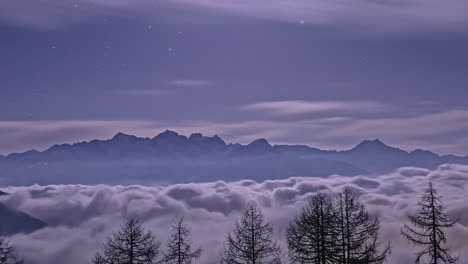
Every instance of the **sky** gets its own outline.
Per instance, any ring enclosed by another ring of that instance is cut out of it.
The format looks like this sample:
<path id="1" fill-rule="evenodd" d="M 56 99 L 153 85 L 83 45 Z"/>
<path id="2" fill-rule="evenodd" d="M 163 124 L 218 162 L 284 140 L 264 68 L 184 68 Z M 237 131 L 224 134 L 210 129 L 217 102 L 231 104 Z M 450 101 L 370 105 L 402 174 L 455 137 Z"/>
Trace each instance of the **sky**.
<path id="1" fill-rule="evenodd" d="M 120 131 L 150 138 L 168 128 L 186 135 L 195 132 L 220 136 L 228 142 L 247 143 L 258 138 L 266 138 L 273 144 L 304 144 L 324 149 L 347 149 L 366 139 L 378 138 L 389 144 L 408 150 L 419 148 L 431 150 L 441 154 L 468 155 L 468 15 L 468 2 L 464 0 L 443 1 L 437 0 L 298 0 L 72 0 L 19 0 L 0 2 L 0 155 L 35 149 L 42 150 L 56 143 L 68 143 L 85 140 L 109 138 Z"/>

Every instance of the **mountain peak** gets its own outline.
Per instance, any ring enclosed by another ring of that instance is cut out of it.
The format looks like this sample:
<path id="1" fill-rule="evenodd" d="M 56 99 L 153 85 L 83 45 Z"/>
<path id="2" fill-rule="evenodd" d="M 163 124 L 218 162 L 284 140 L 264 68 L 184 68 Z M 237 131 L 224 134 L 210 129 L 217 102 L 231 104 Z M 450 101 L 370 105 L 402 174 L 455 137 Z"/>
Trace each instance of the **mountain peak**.
<path id="1" fill-rule="evenodd" d="M 387 145 L 378 139 L 373 139 L 375 140 L 365 140 L 358 144 L 358 145 L 349 151 L 354 152 L 358 152 L 356 151 L 369 153 L 370 152 L 378 154 L 385 152 L 406 153 L 406 152 L 400 149 L 393 147 Z"/>
<path id="2" fill-rule="evenodd" d="M 200 133 L 193 133 L 189 136 L 189 140 L 194 141 L 199 141 L 203 140 L 203 135 Z"/>
<path id="3" fill-rule="evenodd" d="M 167 130 L 163 132 L 154 137 L 153 139 L 164 139 L 177 138 L 181 136 L 177 132 L 169 130 Z"/>
<path id="4" fill-rule="evenodd" d="M 111 139 L 114 140 L 125 140 L 132 139 L 136 138 L 136 136 L 130 135 L 120 132 L 119 132 Z"/>
<path id="5" fill-rule="evenodd" d="M 439 158 L 440 156 L 432 152 L 427 150 L 417 149 L 410 152 L 411 155 L 416 156 L 428 158 Z"/>
<path id="6" fill-rule="evenodd" d="M 266 139 L 262 138 L 260 139 L 258 139 L 248 144 L 247 147 L 258 149 L 267 149 L 272 147 L 268 141 Z"/>
<path id="7" fill-rule="evenodd" d="M 213 140 L 220 141 L 224 142 L 224 140 L 220 137 L 217 135 L 213 135 L 215 136 L 211 137 Z"/>
<path id="8" fill-rule="evenodd" d="M 112 143 L 120 145 L 123 144 L 135 144 L 139 141 L 143 139 L 136 136 L 127 134 L 120 132 L 116 134 L 110 141 Z"/>
<path id="9" fill-rule="evenodd" d="M 359 145 L 358 143 L 358 147 L 360 145 L 365 145 L 382 146 L 388 146 L 380 140 L 379 139 L 375 139 L 373 140 L 363 140 Z"/>
<path id="10" fill-rule="evenodd" d="M 215 146 L 220 146 L 224 147 L 227 145 L 226 144 L 220 137 L 216 135 L 212 137 L 204 136 L 200 133 L 192 133 L 188 139 L 192 144 L 196 144 L 201 145 L 199 144 Z"/>
<path id="11" fill-rule="evenodd" d="M 227 146 L 226 145 L 225 141 L 218 136 L 219 135 L 215 135 L 211 137 L 205 137 L 205 141 L 210 144 L 223 146 Z"/>
<path id="12" fill-rule="evenodd" d="M 165 131 L 159 134 L 158 136 L 177 136 L 180 135 L 176 132 L 171 130 L 165 130 Z"/>

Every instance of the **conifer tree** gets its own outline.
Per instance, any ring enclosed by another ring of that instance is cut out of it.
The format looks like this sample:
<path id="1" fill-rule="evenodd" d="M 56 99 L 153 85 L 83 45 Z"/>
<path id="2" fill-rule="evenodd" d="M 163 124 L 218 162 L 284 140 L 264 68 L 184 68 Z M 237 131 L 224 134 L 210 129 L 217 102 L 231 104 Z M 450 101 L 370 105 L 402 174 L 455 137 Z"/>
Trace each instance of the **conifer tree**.
<path id="1" fill-rule="evenodd" d="M 167 251 L 164 255 L 162 262 L 168 264 L 191 264 L 193 260 L 198 259 L 201 254 L 201 248 L 193 249 L 192 247 L 191 232 L 190 227 L 183 222 L 183 218 L 180 218 L 178 222 L 172 225 L 172 229 L 167 247 Z"/>
<path id="2" fill-rule="evenodd" d="M 442 197 L 438 195 L 436 190 L 430 181 L 429 186 L 419 201 L 419 210 L 415 216 L 408 216 L 413 227 L 411 227 L 405 224 L 401 232 L 403 237 L 407 239 L 410 243 L 422 248 L 422 250 L 417 253 L 415 263 L 420 263 L 425 259 L 429 260 L 429 264 L 456 263 L 459 257 L 454 257 L 450 254 L 450 250 L 446 246 L 447 239 L 444 230 L 453 227 L 457 220 L 451 220 L 448 216 L 443 213 L 443 205 L 441 199 Z"/>
<path id="3" fill-rule="evenodd" d="M 292 221 L 289 226 L 287 232 L 287 240 L 290 259 L 295 263 L 299 263 L 304 264 L 308 263 L 319 264 L 328 264 L 335 263 L 334 259 L 336 255 L 336 237 L 334 233 L 334 217 L 332 204 L 325 194 L 320 193 L 313 196 L 308 203 L 303 209 L 301 214 Z"/>
<path id="4" fill-rule="evenodd" d="M 15 250 L 10 244 L 7 238 L 2 236 L 0 236 L 0 264 L 19 264 L 23 263 L 23 261 L 18 259 L 16 255 Z"/>
<path id="5" fill-rule="evenodd" d="M 108 240 L 104 246 L 103 256 L 98 253 L 95 257 L 93 261 L 94 264 L 153 264 L 158 256 L 160 244 L 152 233 L 144 230 L 140 223 L 134 218 L 128 218 L 122 226 L 121 224 L 121 230 L 106 239 Z"/>
<path id="6" fill-rule="evenodd" d="M 336 263 L 344 264 L 355 263 L 379 264 L 384 262 L 390 253 L 390 245 L 387 245 L 380 253 L 379 248 L 380 244 L 378 240 L 380 228 L 380 224 L 378 219 L 370 216 L 365 207 L 360 201 L 358 196 L 348 187 L 334 199 L 335 227 L 336 239 L 337 243 L 336 258 Z"/>
<path id="7" fill-rule="evenodd" d="M 241 219 L 236 224 L 234 232 L 229 234 L 226 242 L 224 245 L 224 249 L 221 255 L 222 260 L 221 261 L 222 264 L 281 264 L 282 252 L 280 247 L 272 237 L 273 229 L 271 225 L 265 222 L 263 213 L 254 201 L 251 201 L 248 205 Z"/>

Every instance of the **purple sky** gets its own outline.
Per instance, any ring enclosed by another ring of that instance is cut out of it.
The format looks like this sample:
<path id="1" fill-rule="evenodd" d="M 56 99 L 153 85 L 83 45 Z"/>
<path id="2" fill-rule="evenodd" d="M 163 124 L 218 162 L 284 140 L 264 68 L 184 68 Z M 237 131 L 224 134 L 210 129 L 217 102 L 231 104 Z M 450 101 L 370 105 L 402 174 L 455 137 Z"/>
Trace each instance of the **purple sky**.
<path id="1" fill-rule="evenodd" d="M 0 154 L 37 148 L 43 149 L 55 143 L 110 137 L 119 131 L 145 136 L 152 136 L 166 129 L 173 129 L 183 134 L 202 132 L 208 135 L 218 134 L 229 142 L 246 143 L 256 138 L 265 137 L 273 143 L 300 143 L 327 149 L 349 148 L 364 139 L 381 138 L 384 142 L 406 149 L 425 148 L 441 153 L 468 155 L 468 15 L 468 2 L 464 0 L 443 1 L 437 0 L 390 1 L 364 0 L 349 1 L 337 0 L 140 0 L 18 0 L 0 2 Z"/>

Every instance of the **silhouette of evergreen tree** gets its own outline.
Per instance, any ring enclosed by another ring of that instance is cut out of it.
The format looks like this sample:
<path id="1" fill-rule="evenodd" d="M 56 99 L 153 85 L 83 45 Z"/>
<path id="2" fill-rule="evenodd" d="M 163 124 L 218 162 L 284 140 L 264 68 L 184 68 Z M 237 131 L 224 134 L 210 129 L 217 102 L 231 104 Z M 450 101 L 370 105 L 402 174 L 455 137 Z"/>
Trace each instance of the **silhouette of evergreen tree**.
<path id="1" fill-rule="evenodd" d="M 331 202 L 324 193 L 318 193 L 311 198 L 308 203 L 303 209 L 301 214 L 292 221 L 289 226 L 287 232 L 287 240 L 290 259 L 295 263 L 307 264 L 305 263 L 324 264 L 335 263 L 336 249 L 336 234 L 334 234 L 334 216 Z"/>
<path id="2" fill-rule="evenodd" d="M 200 248 L 193 250 L 192 248 L 191 231 L 190 227 L 183 222 L 183 218 L 180 218 L 178 222 L 172 225 L 172 229 L 167 247 L 167 251 L 164 255 L 162 262 L 168 264 L 191 264 L 193 260 L 198 259 L 202 253 Z"/>
<path id="3" fill-rule="evenodd" d="M 152 233 L 144 230 L 140 223 L 134 218 L 128 218 L 122 226 L 121 224 L 121 230 L 106 239 L 108 240 L 104 245 L 103 255 L 98 253 L 95 257 L 93 261 L 94 264 L 153 264 L 159 253 L 160 244 Z"/>
<path id="4" fill-rule="evenodd" d="M 453 227 L 457 220 L 451 220 L 442 212 L 443 208 L 441 199 L 442 197 L 438 195 L 436 190 L 433 186 L 432 182 L 430 182 L 428 187 L 418 203 L 419 207 L 418 213 L 414 216 L 408 216 L 413 227 L 411 227 L 405 224 L 401 231 L 402 236 L 408 240 L 412 244 L 422 247 L 422 250 L 417 253 L 415 263 L 420 263 L 426 258 L 430 259 L 430 264 L 455 263 L 458 261 L 458 257 L 451 256 L 449 248 L 445 247 L 447 241 L 444 230 L 445 229 Z"/>
<path id="5" fill-rule="evenodd" d="M 349 188 L 347 188 L 334 199 L 334 210 L 335 220 L 334 224 L 337 244 L 336 245 L 337 249 L 335 254 L 336 258 L 336 263 L 345 264 L 361 263 L 372 264 L 377 264 L 384 263 L 390 252 L 390 245 L 388 245 L 379 253 L 379 248 L 380 244 L 378 240 L 380 228 L 380 223 L 378 219 L 370 216 L 367 211 L 364 204 L 360 202 L 359 197 Z"/>
<path id="6" fill-rule="evenodd" d="M 281 264 L 282 252 L 281 248 L 272 237 L 273 229 L 271 225 L 265 222 L 263 213 L 255 201 L 250 201 L 241 219 L 236 222 L 236 226 L 234 232 L 229 234 L 222 253 L 221 256 L 221 264 Z"/>
<path id="7" fill-rule="evenodd" d="M 19 264 L 23 263 L 23 261 L 18 259 L 16 255 L 15 250 L 10 244 L 7 238 L 2 236 L 0 236 L 0 264 Z"/>

